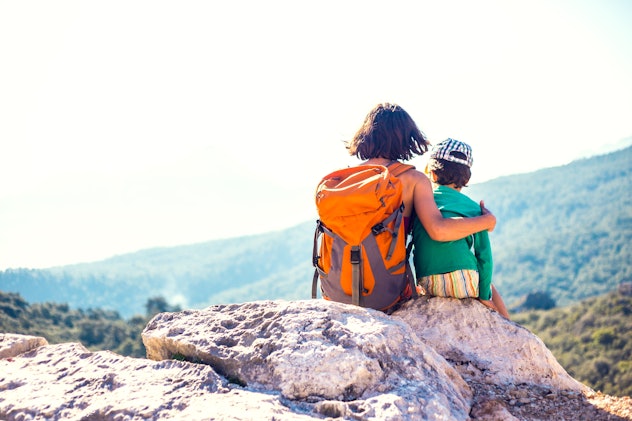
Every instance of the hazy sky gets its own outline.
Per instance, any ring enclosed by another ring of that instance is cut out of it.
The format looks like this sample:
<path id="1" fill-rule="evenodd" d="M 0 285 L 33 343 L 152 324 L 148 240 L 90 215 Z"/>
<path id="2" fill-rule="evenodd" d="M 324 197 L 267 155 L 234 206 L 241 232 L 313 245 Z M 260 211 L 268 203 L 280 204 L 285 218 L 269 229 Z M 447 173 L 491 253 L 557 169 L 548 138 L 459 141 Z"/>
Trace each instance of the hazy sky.
<path id="1" fill-rule="evenodd" d="M 313 195 L 316 184 L 327 171 L 358 162 L 348 156 L 342 142 L 352 136 L 375 103 L 390 101 L 404 106 L 433 143 L 450 136 L 470 143 L 474 151 L 473 183 L 562 164 L 622 145 L 632 134 L 632 2 L 624 0 L 343 1 L 102 1 L 0 1 L 0 268 L 53 266 L 101 259 L 149 247 L 185 244 L 285 228 L 315 218 Z"/>

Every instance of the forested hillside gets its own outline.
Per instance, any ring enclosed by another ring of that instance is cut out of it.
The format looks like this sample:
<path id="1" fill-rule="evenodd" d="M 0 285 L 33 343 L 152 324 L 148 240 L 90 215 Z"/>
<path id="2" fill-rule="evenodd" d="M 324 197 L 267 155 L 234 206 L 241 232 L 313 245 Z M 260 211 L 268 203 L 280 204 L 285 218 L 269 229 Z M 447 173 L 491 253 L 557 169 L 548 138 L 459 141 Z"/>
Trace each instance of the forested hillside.
<path id="1" fill-rule="evenodd" d="M 518 305 L 527 294 L 539 291 L 559 305 L 566 305 L 616 289 L 621 282 L 632 280 L 632 197 L 632 146 L 609 154 L 573 162 L 564 166 L 501 178 L 469 187 L 464 191 L 474 199 L 483 199 L 498 218 L 497 226 L 490 236 L 494 250 L 494 281 L 510 307 Z M 211 304 L 250 301 L 260 299 L 308 299 L 311 294 L 312 265 L 311 261 L 314 220 L 301 225 L 272 233 L 176 247 L 151 249 L 114 257 L 103 261 L 40 270 L 12 269 L 0 272 L 0 290 L 19 293 L 30 302 L 49 302 L 66 303 L 72 308 L 98 308 L 117 311 L 125 318 L 144 313 L 143 306 L 150 297 L 163 296 L 173 305 L 189 308 L 200 308 Z"/>
<path id="2" fill-rule="evenodd" d="M 266 298 L 285 298 L 290 299 L 309 298 L 311 286 L 305 283 L 305 290 L 296 281 L 310 276 L 312 231 L 311 224 L 304 224 L 287 230 L 265 234 L 176 247 L 151 249 L 114 257 L 100 262 L 72 265 L 42 270 L 12 269 L 0 273 L 0 290 L 19 293 L 30 302 L 48 301 L 70 303 L 71 307 L 100 308 L 117 310 L 124 318 L 143 313 L 143 305 L 149 297 L 159 295 L 167 298 L 171 304 L 192 308 L 199 308 L 215 303 L 240 302 Z"/>
<path id="3" fill-rule="evenodd" d="M 632 280 L 632 193 L 632 147 L 608 154 L 574 162 L 565 166 L 547 169 L 528 174 L 505 177 L 471 187 L 469 193 L 472 197 L 483 198 L 498 218 L 497 228 L 491 235 L 494 253 L 494 281 L 511 303 L 531 291 L 547 291 L 559 304 L 564 305 L 613 290 L 622 282 Z"/>
<path id="4" fill-rule="evenodd" d="M 514 321 L 526 327 L 542 339 L 555 356 L 558 361 L 572 376 L 595 389 L 605 393 L 620 396 L 632 396 L 632 283 L 624 283 L 617 290 L 604 295 L 590 298 L 568 307 L 549 310 L 524 312 L 514 315 Z"/>
<path id="5" fill-rule="evenodd" d="M 146 357 L 146 351 L 140 335 L 152 316 L 160 312 L 173 311 L 180 311 L 178 307 L 169 306 L 163 297 L 154 297 L 148 300 L 145 305 L 146 312 L 145 316 L 137 315 L 127 320 L 123 320 L 117 312 L 100 309 L 70 309 L 68 305 L 48 302 L 30 304 L 18 294 L 0 292 L 0 332 L 7 333 L 13 333 L 43 337 L 51 344 L 71 342 L 79 342 L 91 350 L 110 350 L 121 355 L 137 357 Z"/>

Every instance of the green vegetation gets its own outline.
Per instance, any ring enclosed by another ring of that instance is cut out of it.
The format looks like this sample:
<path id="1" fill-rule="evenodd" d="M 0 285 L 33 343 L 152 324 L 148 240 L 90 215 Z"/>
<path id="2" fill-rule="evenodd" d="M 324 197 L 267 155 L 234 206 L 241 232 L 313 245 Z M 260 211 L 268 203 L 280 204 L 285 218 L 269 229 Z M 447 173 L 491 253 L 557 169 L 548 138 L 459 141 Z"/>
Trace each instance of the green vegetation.
<path id="1" fill-rule="evenodd" d="M 190 245 L 145 250 L 108 259 L 100 262 L 88 263 L 44 269 L 8 269 L 0 272 L 0 291 L 18 293 L 31 303 L 40 302 L 67 302 L 71 308 L 99 308 L 118 311 L 125 319 L 142 312 L 142 307 L 150 295 L 159 295 L 168 298 L 170 304 L 190 308 L 203 308 L 214 304 L 240 302 L 277 298 L 298 299 L 311 297 L 311 257 L 314 226 L 312 222 L 277 232 Z M 304 288 L 299 287 L 298 279 L 304 279 Z"/>
<path id="2" fill-rule="evenodd" d="M 548 292 L 540 291 L 535 291 L 526 295 L 524 299 L 521 303 L 517 304 L 513 309 L 513 311 L 538 310 L 548 310 L 556 307 L 556 301 L 552 298 Z"/>
<path id="3" fill-rule="evenodd" d="M 504 177 L 471 187 L 468 193 L 472 198 L 483 199 L 497 217 L 497 228 L 490 234 L 494 255 L 494 283 L 511 307 L 528 294 L 536 291 L 545 292 L 561 307 L 615 290 L 619 284 L 632 278 L 632 250 L 629 246 L 632 242 L 632 146 L 609 154 L 573 162 L 567 165 L 526 174 Z"/>
<path id="4" fill-rule="evenodd" d="M 151 318 L 157 313 L 169 311 L 178 311 L 179 308 L 169 306 L 163 297 L 154 297 L 149 299 L 146 304 L 147 312 L 145 316 L 136 316 L 124 321 L 117 312 L 98 309 L 78 310 L 71 310 L 67 304 L 44 303 L 28 304 L 19 294 L 0 292 L 0 332 L 13 333 L 43 337 L 51 344 L 74 342 L 78 342 L 93 351 L 102 350 L 109 350 L 121 355 L 136 357 L 145 357 L 146 351 L 141 339 L 141 333 Z"/>
<path id="5" fill-rule="evenodd" d="M 547 310 L 533 310 L 512 315 L 512 319 L 528 329 L 541 338 L 559 362 L 571 376 L 596 390 L 615 396 L 632 396 L 632 283 L 622 283 L 618 290 L 599 297 L 592 297 L 572 306 Z"/>

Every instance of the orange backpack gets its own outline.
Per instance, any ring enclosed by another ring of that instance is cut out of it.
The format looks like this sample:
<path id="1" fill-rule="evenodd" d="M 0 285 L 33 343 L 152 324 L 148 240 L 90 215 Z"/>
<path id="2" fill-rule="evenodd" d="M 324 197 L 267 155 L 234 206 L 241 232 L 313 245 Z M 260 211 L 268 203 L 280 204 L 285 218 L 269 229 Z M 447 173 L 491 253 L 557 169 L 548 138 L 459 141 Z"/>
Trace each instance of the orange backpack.
<path id="1" fill-rule="evenodd" d="M 410 249 L 403 219 L 402 185 L 397 176 L 415 166 L 394 162 L 387 167 L 376 165 L 363 165 L 338 170 L 324 177 L 318 185 L 315 199 L 319 217 L 314 237 L 313 262 L 315 269 L 312 287 L 312 299 L 317 297 L 317 283 L 320 278 L 322 297 L 329 300 L 362 306 L 388 312 L 397 304 L 415 294 L 416 290 L 409 262 Z"/>

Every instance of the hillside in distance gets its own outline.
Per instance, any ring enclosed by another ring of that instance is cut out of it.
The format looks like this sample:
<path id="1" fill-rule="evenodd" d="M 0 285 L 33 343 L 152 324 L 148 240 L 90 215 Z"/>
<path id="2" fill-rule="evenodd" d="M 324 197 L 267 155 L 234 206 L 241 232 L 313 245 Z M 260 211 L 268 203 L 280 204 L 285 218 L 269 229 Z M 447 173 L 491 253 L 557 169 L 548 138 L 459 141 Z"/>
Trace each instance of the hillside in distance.
<path id="1" fill-rule="evenodd" d="M 297 288 L 296 280 L 310 271 L 312 234 L 307 223 L 299 226 L 276 232 L 174 247 L 154 248 L 117 256 L 98 262 L 64 266 L 47 269 L 10 269 L 0 272 L 0 290 L 7 292 L 17 292 L 29 302 L 58 302 L 67 303 L 73 308 L 98 308 L 115 310 L 125 317 L 144 313 L 143 306 L 149 297 L 163 296 L 169 303 L 179 305 L 184 308 L 202 308 L 211 304 L 249 301 L 264 298 L 283 298 L 292 299 L 309 298 L 301 288 Z M 295 273 L 302 268 L 304 273 Z"/>
<path id="2" fill-rule="evenodd" d="M 494 252 L 494 282 L 510 306 L 532 291 L 545 291 L 560 305 L 566 305 L 614 290 L 622 282 L 632 280 L 632 253 L 630 245 L 632 238 L 632 146 L 608 154 L 575 161 L 570 164 L 529 173 L 503 177 L 469 187 L 463 191 L 475 200 L 483 199 L 497 217 L 497 226 L 490 236 Z M 124 317 L 144 313 L 144 305 L 150 297 L 163 296 L 170 304 L 188 308 L 201 308 L 214 304 L 237 303 L 262 299 L 310 299 L 313 269 L 311 263 L 314 220 L 287 229 L 269 233 L 174 247 L 155 248 L 113 257 L 102 261 L 44 269 L 10 269 L 0 272 L 0 290 L 18 293 L 29 302 L 52 302 L 67 303 L 73 308 L 100 308 L 118 311 Z"/>
<path id="3" fill-rule="evenodd" d="M 494 254 L 494 282 L 510 302 L 532 291 L 546 291 L 562 306 L 614 290 L 622 282 L 632 280 L 632 189 L 632 146 L 607 154 L 576 161 L 564 166 L 540 170 L 533 173 L 504 177 L 471 187 L 468 193 L 473 198 L 483 199 L 497 217 L 497 227 L 491 235 Z"/>

